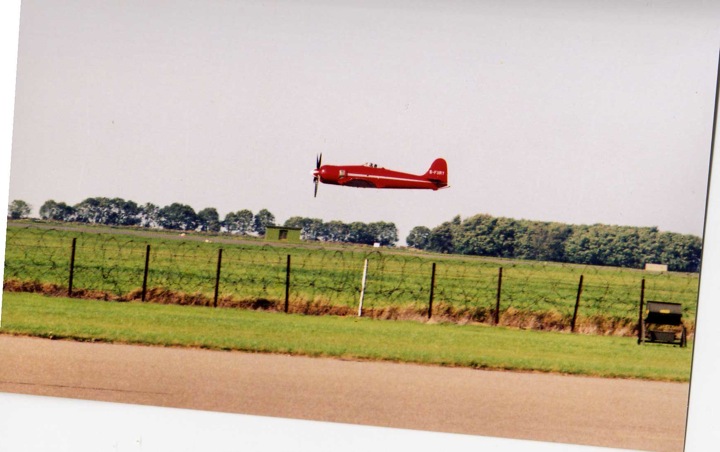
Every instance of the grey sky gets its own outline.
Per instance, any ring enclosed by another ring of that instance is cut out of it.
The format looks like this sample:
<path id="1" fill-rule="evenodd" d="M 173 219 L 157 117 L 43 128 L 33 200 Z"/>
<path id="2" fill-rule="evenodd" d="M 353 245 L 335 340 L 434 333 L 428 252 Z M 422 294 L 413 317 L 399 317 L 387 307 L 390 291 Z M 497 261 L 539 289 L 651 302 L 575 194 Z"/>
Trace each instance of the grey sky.
<path id="1" fill-rule="evenodd" d="M 464 218 L 478 213 L 544 221 L 654 226 L 666 231 L 702 234 L 720 34 L 720 6 L 717 2 L 631 1 L 508 1 L 380 1 L 94 1 L 30 2 L 22 3 L 9 199 L 24 199 L 37 210 L 48 198 L 73 204 L 92 196 L 118 197 L 163 205 L 181 201 L 197 209 L 214 206 L 222 216 L 231 211 L 269 209 L 280 223 L 296 215 L 349 222 L 393 221 L 403 241 L 413 226 L 434 227 L 458 214 Z M 314 199 L 311 172 L 320 151 L 326 164 L 356 164 L 370 161 L 389 168 L 422 174 L 436 156 L 448 160 L 450 188 L 436 192 L 357 189 L 322 185 Z"/>

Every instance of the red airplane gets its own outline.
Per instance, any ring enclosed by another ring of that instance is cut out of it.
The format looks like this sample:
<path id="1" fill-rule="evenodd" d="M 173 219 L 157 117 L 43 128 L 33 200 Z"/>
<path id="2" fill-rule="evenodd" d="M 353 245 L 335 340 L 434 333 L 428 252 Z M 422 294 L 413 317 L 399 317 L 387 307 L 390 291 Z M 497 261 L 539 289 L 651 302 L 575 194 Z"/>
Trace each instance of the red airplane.
<path id="1" fill-rule="evenodd" d="M 313 172 L 316 197 L 319 182 L 336 185 L 367 188 L 419 189 L 429 189 L 436 190 L 447 186 L 447 162 L 441 158 L 436 159 L 424 175 L 415 175 L 386 169 L 379 167 L 375 164 L 368 163 L 361 165 L 339 166 L 321 165 L 322 153 L 316 158 L 316 168 Z"/>

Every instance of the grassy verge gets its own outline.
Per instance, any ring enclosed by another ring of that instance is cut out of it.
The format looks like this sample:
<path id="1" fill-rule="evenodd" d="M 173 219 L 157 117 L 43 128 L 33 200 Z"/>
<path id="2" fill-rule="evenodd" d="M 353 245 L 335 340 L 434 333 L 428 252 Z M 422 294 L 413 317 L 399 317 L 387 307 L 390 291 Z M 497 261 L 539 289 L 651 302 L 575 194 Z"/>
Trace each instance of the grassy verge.
<path id="1" fill-rule="evenodd" d="M 564 333 L 533 331 L 481 325 L 434 324 L 400 321 L 382 321 L 360 318 L 328 316 L 321 317 L 230 309 L 215 309 L 206 307 L 147 304 L 136 302 L 123 303 L 48 297 L 24 293 L 3 293 L 2 333 L 49 337 L 169 346 L 177 346 L 378 360 L 479 368 L 551 372 L 583 375 L 677 381 L 689 381 L 692 344 L 685 348 L 653 344 L 638 346 L 634 338 L 576 335 Z"/>

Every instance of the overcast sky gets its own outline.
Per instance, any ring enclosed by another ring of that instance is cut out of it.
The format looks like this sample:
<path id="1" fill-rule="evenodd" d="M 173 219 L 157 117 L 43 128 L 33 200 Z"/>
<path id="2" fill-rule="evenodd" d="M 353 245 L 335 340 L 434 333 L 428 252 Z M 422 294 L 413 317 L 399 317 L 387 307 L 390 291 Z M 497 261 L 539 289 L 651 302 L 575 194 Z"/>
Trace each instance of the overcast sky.
<path id="1" fill-rule="evenodd" d="M 214 206 L 223 218 L 229 211 L 269 209 L 280 223 L 295 215 L 348 222 L 392 221 L 398 226 L 401 241 L 415 225 L 433 227 L 458 215 L 464 218 L 480 213 L 532 220 L 658 227 L 665 231 L 702 235 L 720 36 L 720 3 L 708 1 L 348 1 L 74 0 L 50 2 L 27 0 L 22 2 L 9 199 L 23 199 L 37 210 L 48 199 L 74 204 L 92 196 L 119 197 L 163 206 L 178 201 L 199 210 Z M 423 174 L 436 156 L 448 161 L 450 188 L 436 192 L 363 189 L 322 185 L 314 199 L 311 173 L 318 152 L 328 164 L 374 163 L 397 170 Z"/>

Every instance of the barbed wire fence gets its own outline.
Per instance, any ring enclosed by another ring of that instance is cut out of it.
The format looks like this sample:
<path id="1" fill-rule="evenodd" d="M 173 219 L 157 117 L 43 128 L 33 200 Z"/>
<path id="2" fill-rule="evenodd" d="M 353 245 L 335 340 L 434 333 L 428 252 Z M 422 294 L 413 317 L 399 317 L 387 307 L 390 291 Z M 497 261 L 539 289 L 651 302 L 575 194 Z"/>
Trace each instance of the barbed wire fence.
<path id="1" fill-rule="evenodd" d="M 311 314 L 357 315 L 362 291 L 362 315 L 377 318 L 430 318 L 466 322 L 472 321 L 537 329 L 568 330 L 601 334 L 632 334 L 637 323 L 642 283 L 645 299 L 681 302 L 684 316 L 693 331 L 698 291 L 697 274 L 653 273 L 637 270 L 553 263 L 494 260 L 442 255 L 419 255 L 367 248 L 280 247 L 271 245 L 240 245 L 191 239 L 187 237 L 152 238 L 33 228 L 8 228 L 6 241 L 5 290 L 49 291 L 69 296 L 184 304 L 272 309 Z M 362 277 L 366 259 L 367 269 L 364 291 Z"/>

